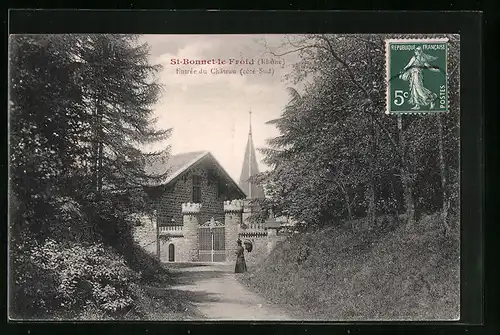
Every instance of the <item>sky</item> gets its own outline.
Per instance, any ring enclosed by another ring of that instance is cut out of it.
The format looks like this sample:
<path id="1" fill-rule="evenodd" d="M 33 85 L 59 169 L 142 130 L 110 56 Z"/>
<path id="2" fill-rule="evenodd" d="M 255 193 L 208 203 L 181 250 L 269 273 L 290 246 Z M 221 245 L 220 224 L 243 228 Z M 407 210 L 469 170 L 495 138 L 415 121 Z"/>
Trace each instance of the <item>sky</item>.
<path id="1" fill-rule="evenodd" d="M 163 143 L 156 145 L 155 149 L 170 145 L 172 154 L 204 150 L 210 151 L 235 181 L 239 180 L 249 128 L 249 111 L 251 111 L 253 141 L 256 148 L 266 147 L 266 139 L 273 138 L 279 134 L 274 126 L 265 124 L 265 122 L 280 117 L 283 109 L 290 98 L 285 88 L 292 86 L 284 80 L 283 76 L 291 71 L 291 67 L 298 57 L 294 54 L 278 57 L 266 53 L 267 47 L 275 48 L 283 44 L 285 35 L 145 35 L 140 38 L 150 46 L 150 61 L 154 64 L 162 64 L 163 68 L 157 78 L 164 88 L 162 97 L 154 108 L 158 128 L 163 129 L 173 128 L 172 136 Z M 254 61 L 254 64 L 198 65 L 173 65 L 171 59 L 207 60 L 220 59 L 229 63 L 230 59 Z M 179 74 L 177 69 L 188 70 L 206 70 L 207 74 Z M 215 69 L 234 70 L 237 74 L 211 74 Z M 260 172 L 268 168 L 261 162 L 262 155 L 257 151 Z M 273 60 L 276 64 L 266 65 L 258 64 L 259 59 Z M 240 74 L 242 70 L 255 71 L 255 74 Z M 260 68 L 271 73 L 258 74 Z"/>

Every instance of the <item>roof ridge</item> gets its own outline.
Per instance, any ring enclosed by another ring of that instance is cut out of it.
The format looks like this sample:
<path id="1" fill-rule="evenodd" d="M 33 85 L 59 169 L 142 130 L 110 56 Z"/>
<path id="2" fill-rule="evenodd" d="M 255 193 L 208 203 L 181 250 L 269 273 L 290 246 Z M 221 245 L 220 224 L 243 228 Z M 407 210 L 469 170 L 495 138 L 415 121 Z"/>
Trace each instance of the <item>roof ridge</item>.
<path id="1" fill-rule="evenodd" d="M 210 151 L 207 150 L 194 150 L 196 151 L 182 152 L 176 154 L 172 154 L 171 157 L 176 156 L 184 155 L 188 155 L 198 153 L 206 153 Z"/>
<path id="2" fill-rule="evenodd" d="M 245 194 L 244 190 L 240 187 L 236 181 L 231 177 L 213 154 L 208 150 L 198 150 L 200 151 L 184 152 L 170 156 L 165 164 L 160 164 L 164 167 L 169 169 L 170 171 L 165 181 L 160 183 L 165 185 L 171 182 L 176 179 L 185 172 L 200 161 L 208 156 L 216 164 L 222 173 L 242 194 Z"/>
<path id="3" fill-rule="evenodd" d="M 165 182 L 165 184 L 167 184 L 181 174 L 198 161 L 205 156 L 211 153 L 208 151 L 198 151 L 194 152 L 185 153 L 188 154 L 200 153 L 195 158 L 190 161 L 186 163 L 171 175 L 169 176 Z"/>

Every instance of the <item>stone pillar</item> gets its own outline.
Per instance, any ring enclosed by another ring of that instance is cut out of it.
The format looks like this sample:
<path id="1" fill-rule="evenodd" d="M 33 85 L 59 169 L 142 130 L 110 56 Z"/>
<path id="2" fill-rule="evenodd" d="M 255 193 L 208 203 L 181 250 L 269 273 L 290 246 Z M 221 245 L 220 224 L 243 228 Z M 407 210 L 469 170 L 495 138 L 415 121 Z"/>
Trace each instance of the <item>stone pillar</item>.
<path id="1" fill-rule="evenodd" d="M 202 205 L 198 203 L 182 203 L 183 225 L 183 232 L 185 244 L 186 252 L 186 261 L 199 261 L 198 231 L 199 225 L 199 216 L 201 209 Z"/>
<path id="2" fill-rule="evenodd" d="M 268 237 L 272 237 L 277 236 L 277 229 L 275 228 L 268 228 L 267 231 L 267 235 Z"/>
<path id="3" fill-rule="evenodd" d="M 269 235 L 268 233 L 267 240 L 267 255 L 269 255 L 274 248 L 276 244 L 277 240 L 277 236 L 275 235 Z"/>
<path id="4" fill-rule="evenodd" d="M 237 245 L 236 242 L 238 238 L 239 230 L 242 221 L 243 201 L 239 200 L 235 200 L 231 201 L 224 201 L 225 223 L 225 239 L 226 261 L 230 261 L 235 259 L 235 253 Z"/>
<path id="5" fill-rule="evenodd" d="M 252 214 L 252 209 L 250 205 L 250 199 L 243 199 L 242 202 L 243 208 L 242 221 L 245 225 L 249 226 L 250 224 L 249 218 Z"/>
<path id="6" fill-rule="evenodd" d="M 278 236 L 277 237 L 277 232 L 280 226 L 280 223 L 275 219 L 273 214 L 271 210 L 270 217 L 265 221 L 264 226 L 266 227 L 267 235 L 267 254 L 269 255 L 276 245 L 277 240 Z"/>

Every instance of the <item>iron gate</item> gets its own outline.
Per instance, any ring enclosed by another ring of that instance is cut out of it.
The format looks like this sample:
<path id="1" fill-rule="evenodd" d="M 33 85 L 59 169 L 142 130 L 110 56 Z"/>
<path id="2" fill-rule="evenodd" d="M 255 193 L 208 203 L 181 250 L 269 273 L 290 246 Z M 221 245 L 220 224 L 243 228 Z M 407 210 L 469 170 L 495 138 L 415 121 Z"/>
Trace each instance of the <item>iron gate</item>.
<path id="1" fill-rule="evenodd" d="M 225 229 L 224 225 L 219 222 L 212 219 L 199 227 L 198 240 L 199 238 L 199 260 L 202 262 L 225 262 Z"/>

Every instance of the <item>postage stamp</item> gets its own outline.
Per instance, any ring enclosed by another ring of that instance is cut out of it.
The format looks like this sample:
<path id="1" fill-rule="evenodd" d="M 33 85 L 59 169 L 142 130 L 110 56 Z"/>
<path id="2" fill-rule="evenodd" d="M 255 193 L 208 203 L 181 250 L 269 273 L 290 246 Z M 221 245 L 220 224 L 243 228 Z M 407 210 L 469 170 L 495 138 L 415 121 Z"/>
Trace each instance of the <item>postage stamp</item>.
<path id="1" fill-rule="evenodd" d="M 425 113 L 448 112 L 448 98 L 447 65 L 448 39 L 386 39 L 386 78 L 387 86 L 386 97 L 387 101 L 386 108 L 386 114 L 404 114 Z"/>

